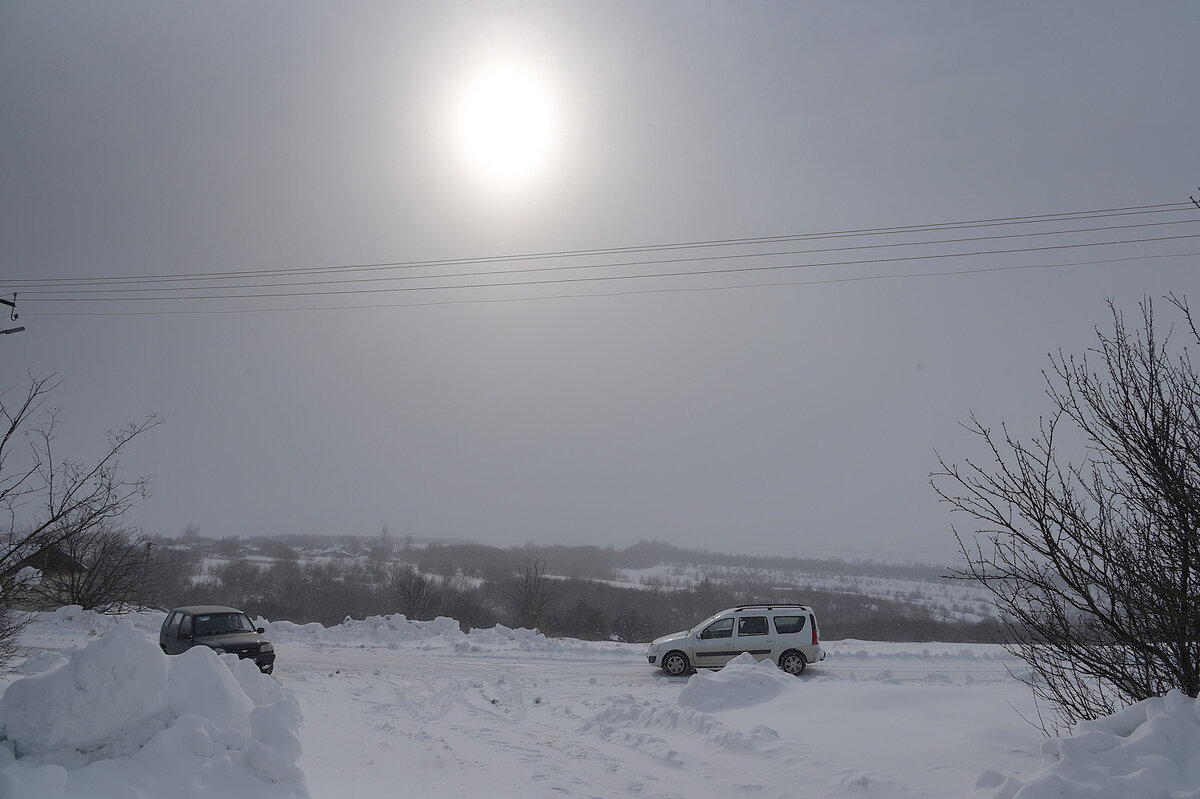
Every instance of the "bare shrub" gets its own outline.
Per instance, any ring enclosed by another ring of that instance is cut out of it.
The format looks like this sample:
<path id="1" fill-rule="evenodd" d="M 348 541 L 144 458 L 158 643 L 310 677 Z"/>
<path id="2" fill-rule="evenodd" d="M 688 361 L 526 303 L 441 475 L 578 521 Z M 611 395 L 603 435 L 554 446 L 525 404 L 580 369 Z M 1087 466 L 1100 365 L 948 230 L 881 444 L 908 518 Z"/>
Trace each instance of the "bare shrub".
<path id="1" fill-rule="evenodd" d="M 966 427 L 982 442 L 986 459 L 942 466 L 931 478 L 939 498 L 978 526 L 968 534 L 955 530 L 966 564 L 956 575 L 978 582 L 993 594 L 1014 652 L 1026 661 L 1034 694 L 1054 707 L 1057 715 L 1043 725 L 1047 731 L 1109 714 L 1124 705 L 1177 689 L 1195 698 L 1200 692 L 1200 382 L 1187 351 L 1157 327 L 1151 300 L 1141 303 L 1141 325 L 1131 329 L 1111 302 L 1112 333 L 1096 331 L 1098 343 L 1081 358 L 1057 353 L 1045 375 L 1051 411 L 1031 440 L 1021 441 L 1003 425 L 996 431 L 972 416 Z M 1172 296 L 1169 301 L 1182 315 L 1186 342 L 1200 344 L 1186 301 Z"/>

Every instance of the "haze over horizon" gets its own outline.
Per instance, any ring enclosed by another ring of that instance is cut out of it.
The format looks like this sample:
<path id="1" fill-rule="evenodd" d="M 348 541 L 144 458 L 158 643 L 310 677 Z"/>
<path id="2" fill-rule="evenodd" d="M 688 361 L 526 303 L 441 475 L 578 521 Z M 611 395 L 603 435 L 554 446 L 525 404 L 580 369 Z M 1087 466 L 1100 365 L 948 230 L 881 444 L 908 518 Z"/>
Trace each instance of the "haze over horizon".
<path id="1" fill-rule="evenodd" d="M 1106 299 L 1131 315 L 1145 297 L 1200 294 L 1200 220 L 1194 61 L 1200 6 L 1192 2 L 673 4 L 438 3 L 93 4 L 73 1 L 0 5 L 0 108 L 6 123 L 0 158 L 0 298 L 16 294 L 21 333 L 0 336 L 0 388 L 21 392 L 29 374 L 59 376 L 59 455 L 82 459 L 102 445 L 102 431 L 154 411 L 167 419 L 123 459 L 127 472 L 156 474 L 151 498 L 130 517 L 151 533 L 176 536 L 191 522 L 207 537 L 312 534 L 464 539 L 497 546 L 555 543 L 624 547 L 645 539 L 711 551 L 945 561 L 956 557 L 949 516 L 927 485 L 937 451 L 951 461 L 982 454 L 957 423 L 972 414 L 1027 437 L 1047 410 L 1041 372 L 1051 351 L 1083 352 L 1109 321 Z"/>

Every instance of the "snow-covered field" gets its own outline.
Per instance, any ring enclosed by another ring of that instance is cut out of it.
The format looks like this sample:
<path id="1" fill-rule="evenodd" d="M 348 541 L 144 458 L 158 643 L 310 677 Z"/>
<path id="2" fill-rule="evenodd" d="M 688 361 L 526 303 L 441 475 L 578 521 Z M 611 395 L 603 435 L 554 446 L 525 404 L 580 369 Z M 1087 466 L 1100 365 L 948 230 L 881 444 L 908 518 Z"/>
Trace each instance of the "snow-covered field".
<path id="1" fill-rule="evenodd" d="M 794 679 L 768 665 L 737 661 L 725 669 L 673 680 L 646 664 L 643 645 L 583 642 L 499 627 L 463 635 L 452 620 L 413 623 L 397 617 L 350 621 L 330 629 L 279 622 L 265 624 L 279 656 L 274 677 L 263 677 L 249 664 L 201 648 L 167 659 L 156 647 L 160 613 L 105 617 L 68 608 L 42 616 L 24 634 L 29 658 L 0 680 L 0 795 L 6 799 L 99 799 L 301 797 L 619 796 L 914 797 L 1165 797 L 1200 797 L 1200 711 L 1195 701 L 1177 694 L 1137 705 L 1068 739 L 1046 742 L 1020 715 L 1035 716 L 1028 690 L 1008 674 L 1021 664 L 993 646 L 828 642 L 829 659 Z"/>
<path id="2" fill-rule="evenodd" d="M 744 581 L 785 592 L 794 592 L 800 586 L 806 591 L 822 590 L 896 601 L 932 612 L 935 618 L 970 622 L 979 621 L 995 615 L 992 597 L 987 590 L 965 581 L 910 579 L 898 577 L 883 577 L 857 573 L 853 563 L 831 563 L 831 570 L 822 572 L 775 568 L 665 564 L 643 569 L 617 569 L 622 582 L 611 583 L 628 587 L 669 590 L 693 588 L 705 579 L 719 583 L 733 583 Z"/>

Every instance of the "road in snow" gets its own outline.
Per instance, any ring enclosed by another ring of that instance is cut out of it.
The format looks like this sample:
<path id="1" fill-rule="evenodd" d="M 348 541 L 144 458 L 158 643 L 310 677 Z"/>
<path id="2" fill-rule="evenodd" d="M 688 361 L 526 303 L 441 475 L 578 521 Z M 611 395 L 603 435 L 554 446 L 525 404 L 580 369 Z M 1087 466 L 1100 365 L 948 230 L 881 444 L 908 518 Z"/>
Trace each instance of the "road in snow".
<path id="1" fill-rule="evenodd" d="M 418 796 L 612 796 L 647 792 L 663 798 L 752 792 L 765 796 L 964 796 L 972 793 L 979 775 L 989 769 L 1020 775 L 1039 766 L 1040 736 L 1013 709 L 1032 710 L 1027 690 L 1007 674 L 1013 662 L 993 647 L 894 645 L 845 642 L 831 644 L 831 655 L 769 701 L 743 706 L 736 696 L 714 713 L 698 713 L 678 703 L 686 678 L 672 679 L 646 664 L 641 645 L 597 645 L 582 654 L 496 649 L 471 652 L 398 646 L 280 645 L 278 678 L 297 696 L 304 711 L 302 768 L 314 796 L 391 797 L 399 785 Z"/>
<path id="2" fill-rule="evenodd" d="M 399 616 L 346 622 L 333 628 L 261 620 L 279 653 L 274 678 L 261 677 L 251 663 L 202 648 L 168 658 L 155 645 L 162 614 L 130 614 L 121 619 L 66 608 L 39 617 L 22 638 L 30 657 L 0 679 L 0 795 L 7 799 L 228 799 L 302 799 L 306 797 L 518 797 L 709 796 L 1032 799 L 1144 799 L 1147 795 L 1200 799 L 1200 702 L 1178 694 L 1139 703 L 1110 718 L 1085 725 L 1071 738 L 1046 742 L 1020 715 L 1035 716 L 1028 690 L 1009 673 L 1021 665 L 995 646 L 827 642 L 829 657 L 796 679 L 769 665 L 736 660 L 723 670 L 672 679 L 646 664 L 643 645 L 585 642 L 500 627 L 463 634 L 454 621 L 410 622 Z"/>

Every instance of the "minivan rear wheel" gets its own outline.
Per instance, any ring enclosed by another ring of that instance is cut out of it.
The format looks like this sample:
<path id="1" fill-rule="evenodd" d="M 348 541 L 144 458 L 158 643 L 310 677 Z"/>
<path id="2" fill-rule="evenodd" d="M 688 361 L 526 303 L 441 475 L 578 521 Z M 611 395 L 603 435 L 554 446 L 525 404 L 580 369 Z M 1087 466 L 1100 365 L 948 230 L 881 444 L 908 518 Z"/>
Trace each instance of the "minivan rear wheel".
<path id="1" fill-rule="evenodd" d="M 676 651 L 672 651 L 663 658 L 662 665 L 663 670 L 669 675 L 675 677 L 681 676 L 687 673 L 690 668 L 690 664 L 686 655 L 681 652 Z"/>
<path id="2" fill-rule="evenodd" d="M 807 665 L 807 660 L 804 654 L 796 650 L 787 650 L 781 657 L 779 661 L 779 667 L 786 672 L 795 676 L 799 676 L 805 669 Z"/>

